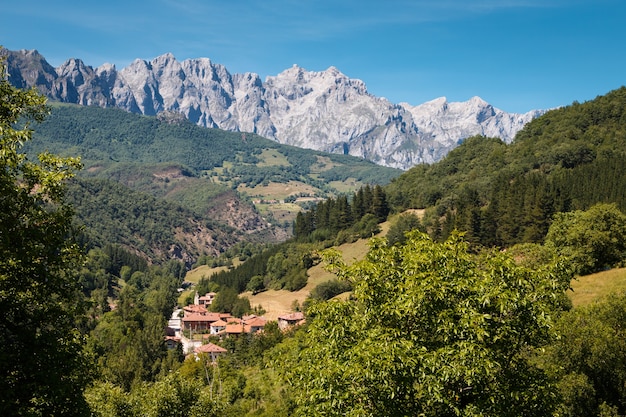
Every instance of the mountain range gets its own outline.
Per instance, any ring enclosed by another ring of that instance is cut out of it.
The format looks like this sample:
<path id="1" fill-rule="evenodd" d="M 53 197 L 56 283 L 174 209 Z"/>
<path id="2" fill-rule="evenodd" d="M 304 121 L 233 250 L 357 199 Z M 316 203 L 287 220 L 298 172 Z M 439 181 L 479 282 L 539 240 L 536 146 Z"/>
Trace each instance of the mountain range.
<path id="1" fill-rule="evenodd" d="M 384 166 L 407 169 L 417 164 L 437 162 L 467 137 L 481 135 L 500 138 L 509 143 L 526 123 L 543 114 L 544 110 L 535 110 L 524 114 L 508 113 L 494 107 L 477 96 L 465 102 L 449 102 L 443 97 L 415 106 L 404 103 L 395 104 L 386 99 L 369 94 L 362 80 L 349 78 L 334 67 L 318 72 L 306 70 L 296 65 L 263 81 L 256 73 L 231 74 L 225 66 L 213 62 L 207 58 L 189 59 L 179 62 L 169 52 L 150 61 L 138 59 L 119 71 L 112 63 L 93 68 L 82 61 L 73 57 L 55 69 L 37 50 L 3 51 L 7 58 L 9 82 L 20 88 L 35 87 L 52 100 L 89 106 L 118 107 L 130 112 L 153 115 L 163 112 L 178 112 L 198 125 L 231 131 L 252 132 L 280 143 L 332 153 L 347 154 L 363 158 Z"/>

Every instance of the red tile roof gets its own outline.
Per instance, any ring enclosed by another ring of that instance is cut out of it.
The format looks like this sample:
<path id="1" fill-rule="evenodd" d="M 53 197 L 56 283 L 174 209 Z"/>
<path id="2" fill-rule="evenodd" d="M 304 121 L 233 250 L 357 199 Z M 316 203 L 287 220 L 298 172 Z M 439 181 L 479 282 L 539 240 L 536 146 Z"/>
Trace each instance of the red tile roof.
<path id="1" fill-rule="evenodd" d="M 304 314 L 301 312 L 295 312 L 293 313 L 279 316 L 278 318 L 279 320 L 292 321 L 299 321 L 304 319 Z"/>
<path id="2" fill-rule="evenodd" d="M 185 322 L 195 321 L 198 322 L 209 322 L 211 323 L 220 320 L 220 316 L 219 313 L 215 313 L 211 312 L 211 313 L 202 314 L 198 313 L 188 313 L 184 315 L 183 320 Z"/>
<path id="3" fill-rule="evenodd" d="M 266 320 L 263 318 L 259 317 L 255 317 L 245 322 L 246 325 L 253 327 L 264 327 L 266 324 Z"/>
<path id="4" fill-rule="evenodd" d="M 244 326 L 241 324 L 227 324 L 226 329 L 225 327 L 225 332 L 229 334 L 239 334 L 244 332 Z"/>
<path id="5" fill-rule="evenodd" d="M 187 306 L 183 307 L 183 310 L 187 313 L 199 313 L 206 314 L 207 310 L 205 306 L 192 304 Z"/>
<path id="6" fill-rule="evenodd" d="M 183 322 L 205 322 L 209 321 L 206 315 L 198 313 L 186 313 L 183 318 Z"/>
<path id="7" fill-rule="evenodd" d="M 219 346 L 212 343 L 207 343 L 195 348 L 194 351 L 197 353 L 224 353 L 228 350 L 224 348 Z"/>

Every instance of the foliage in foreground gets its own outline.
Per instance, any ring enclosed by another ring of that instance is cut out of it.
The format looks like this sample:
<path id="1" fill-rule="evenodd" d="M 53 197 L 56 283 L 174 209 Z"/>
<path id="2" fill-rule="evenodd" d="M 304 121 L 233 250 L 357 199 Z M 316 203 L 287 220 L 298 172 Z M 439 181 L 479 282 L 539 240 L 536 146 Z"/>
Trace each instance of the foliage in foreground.
<path id="1" fill-rule="evenodd" d="M 571 310 L 560 318 L 557 328 L 561 336 L 548 350 L 548 358 L 559 378 L 559 389 L 562 400 L 560 411 L 561 415 L 566 417 L 583 416 L 617 416 L 626 414 L 626 331 L 623 326 L 626 321 L 626 294 L 613 294 L 592 304 Z"/>
<path id="2" fill-rule="evenodd" d="M 0 145 L 0 318 L 0 412 L 6 415 L 56 415 L 83 415 L 87 410 L 81 394 L 89 375 L 82 349 L 83 339 L 74 324 L 74 318 L 82 314 L 78 281 L 73 273 L 79 264 L 80 252 L 72 239 L 72 210 L 64 201 L 64 180 L 71 177 L 80 164 L 77 159 L 69 158 L 63 159 L 47 153 L 41 154 L 38 161 L 29 161 L 21 149 L 24 143 L 30 140 L 32 132 L 28 126 L 28 121 L 41 121 L 47 113 L 44 98 L 34 91 L 20 91 L 10 86 L 4 77 L 5 65 L 0 60 Z M 17 123 L 27 123 L 20 127 Z"/>
<path id="3" fill-rule="evenodd" d="M 306 333 L 295 348 L 283 369 L 292 388 L 297 405 L 297 415 L 342 415 L 365 416 L 375 415 L 474 416 L 480 415 L 521 416 L 550 415 L 557 404 L 555 387 L 547 373 L 533 363 L 534 354 L 553 339 L 553 313 L 561 308 L 560 296 L 569 286 L 570 275 L 557 259 L 535 271 L 518 265 L 506 253 L 491 251 L 477 255 L 468 252 L 469 246 L 456 234 L 442 244 L 434 242 L 424 234 L 414 232 L 408 236 L 406 244 L 390 246 L 383 240 L 374 239 L 366 259 L 347 267 L 333 252 L 326 256 L 341 279 L 349 280 L 354 287 L 352 300 L 315 303 L 308 310 L 311 321 Z"/>

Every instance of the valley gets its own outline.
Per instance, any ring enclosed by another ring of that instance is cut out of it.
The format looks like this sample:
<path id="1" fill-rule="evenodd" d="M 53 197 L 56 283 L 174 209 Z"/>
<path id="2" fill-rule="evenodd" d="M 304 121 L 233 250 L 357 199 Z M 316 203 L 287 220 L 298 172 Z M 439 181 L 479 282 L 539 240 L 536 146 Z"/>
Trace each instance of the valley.
<path id="1" fill-rule="evenodd" d="M 626 259 L 626 88 L 622 87 L 589 101 L 506 122 L 519 128 L 514 138 L 487 136 L 482 130 L 447 147 L 428 143 L 422 152 L 406 141 L 384 158 L 381 150 L 368 160 L 351 155 L 354 143 L 377 147 L 381 136 L 394 143 L 399 131 L 411 139 L 423 109 L 392 105 L 367 95 L 364 83 L 344 77 L 336 68 L 314 74 L 296 66 L 260 85 L 254 75 L 234 76 L 206 59 L 179 63 L 169 54 L 118 72 L 113 67 L 91 69 L 75 59 L 54 70 L 32 52 L 11 55 L 11 59 L 35 66 L 32 72 L 11 71 L 12 80 L 36 74 L 41 86 L 61 100 L 48 103 L 34 90 L 21 90 L 2 79 L 1 147 L 0 288 L 2 367 L 0 409 L 21 409 L 23 415 L 179 415 L 186 416 L 395 415 L 502 415 L 617 416 L 626 414 L 624 266 Z M 283 144 L 254 133 L 239 132 L 234 113 L 251 111 L 241 99 L 219 113 L 182 114 L 167 107 L 160 80 L 138 92 L 117 77 L 117 92 L 124 91 L 132 111 L 102 104 L 111 97 L 82 81 L 157 68 L 210 70 L 216 99 L 228 97 L 229 89 L 247 85 L 263 97 L 269 90 L 278 96 L 255 120 L 277 134 L 289 128 L 321 143 L 329 137 L 318 126 L 343 127 L 343 117 L 323 119 L 340 108 L 350 107 L 345 120 L 359 118 L 365 129 L 330 153 Z M 453 130 L 452 121 L 481 119 L 507 119 L 477 97 L 468 107 L 437 99 L 424 107 L 445 115 L 437 124 L 442 130 Z M 182 307 L 184 334 L 201 346 L 184 352 L 180 338 L 167 326 L 174 306 Z M 199 122 L 228 125 L 233 131 L 197 126 Z M 359 101 L 364 97 L 377 103 L 378 114 Z M 78 98 L 95 105 L 70 104 Z M 315 101 L 319 112 L 306 107 Z"/>

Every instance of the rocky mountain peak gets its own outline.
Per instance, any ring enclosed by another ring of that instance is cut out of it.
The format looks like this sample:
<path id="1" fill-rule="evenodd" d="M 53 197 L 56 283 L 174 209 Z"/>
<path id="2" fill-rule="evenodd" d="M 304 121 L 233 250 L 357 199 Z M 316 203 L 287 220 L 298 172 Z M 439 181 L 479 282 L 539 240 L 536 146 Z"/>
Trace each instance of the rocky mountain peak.
<path id="1" fill-rule="evenodd" d="M 405 103 L 396 104 L 369 94 L 363 81 L 350 78 L 333 66 L 323 71 L 309 71 L 296 65 L 262 81 L 256 73 L 231 74 L 226 67 L 207 58 L 188 59 L 180 62 L 169 52 L 148 61 L 138 59 L 119 71 L 109 63 L 94 70 L 78 59 L 70 59 L 56 69 L 52 68 L 37 51 L 4 51 L 7 58 L 10 82 L 19 87 L 35 86 L 52 99 L 88 105 L 115 106 L 133 112 L 152 115 L 168 111 L 180 113 L 198 125 L 234 131 L 253 132 L 282 143 L 329 152 L 339 152 L 361 157 L 383 165 L 405 169 L 419 163 L 432 163 L 441 158 L 464 138 L 477 134 L 496 136 L 508 142 L 527 122 L 543 113 L 537 110 L 521 115 L 498 110 L 477 96 L 465 102 L 449 102 L 443 97 L 415 106 Z"/>

